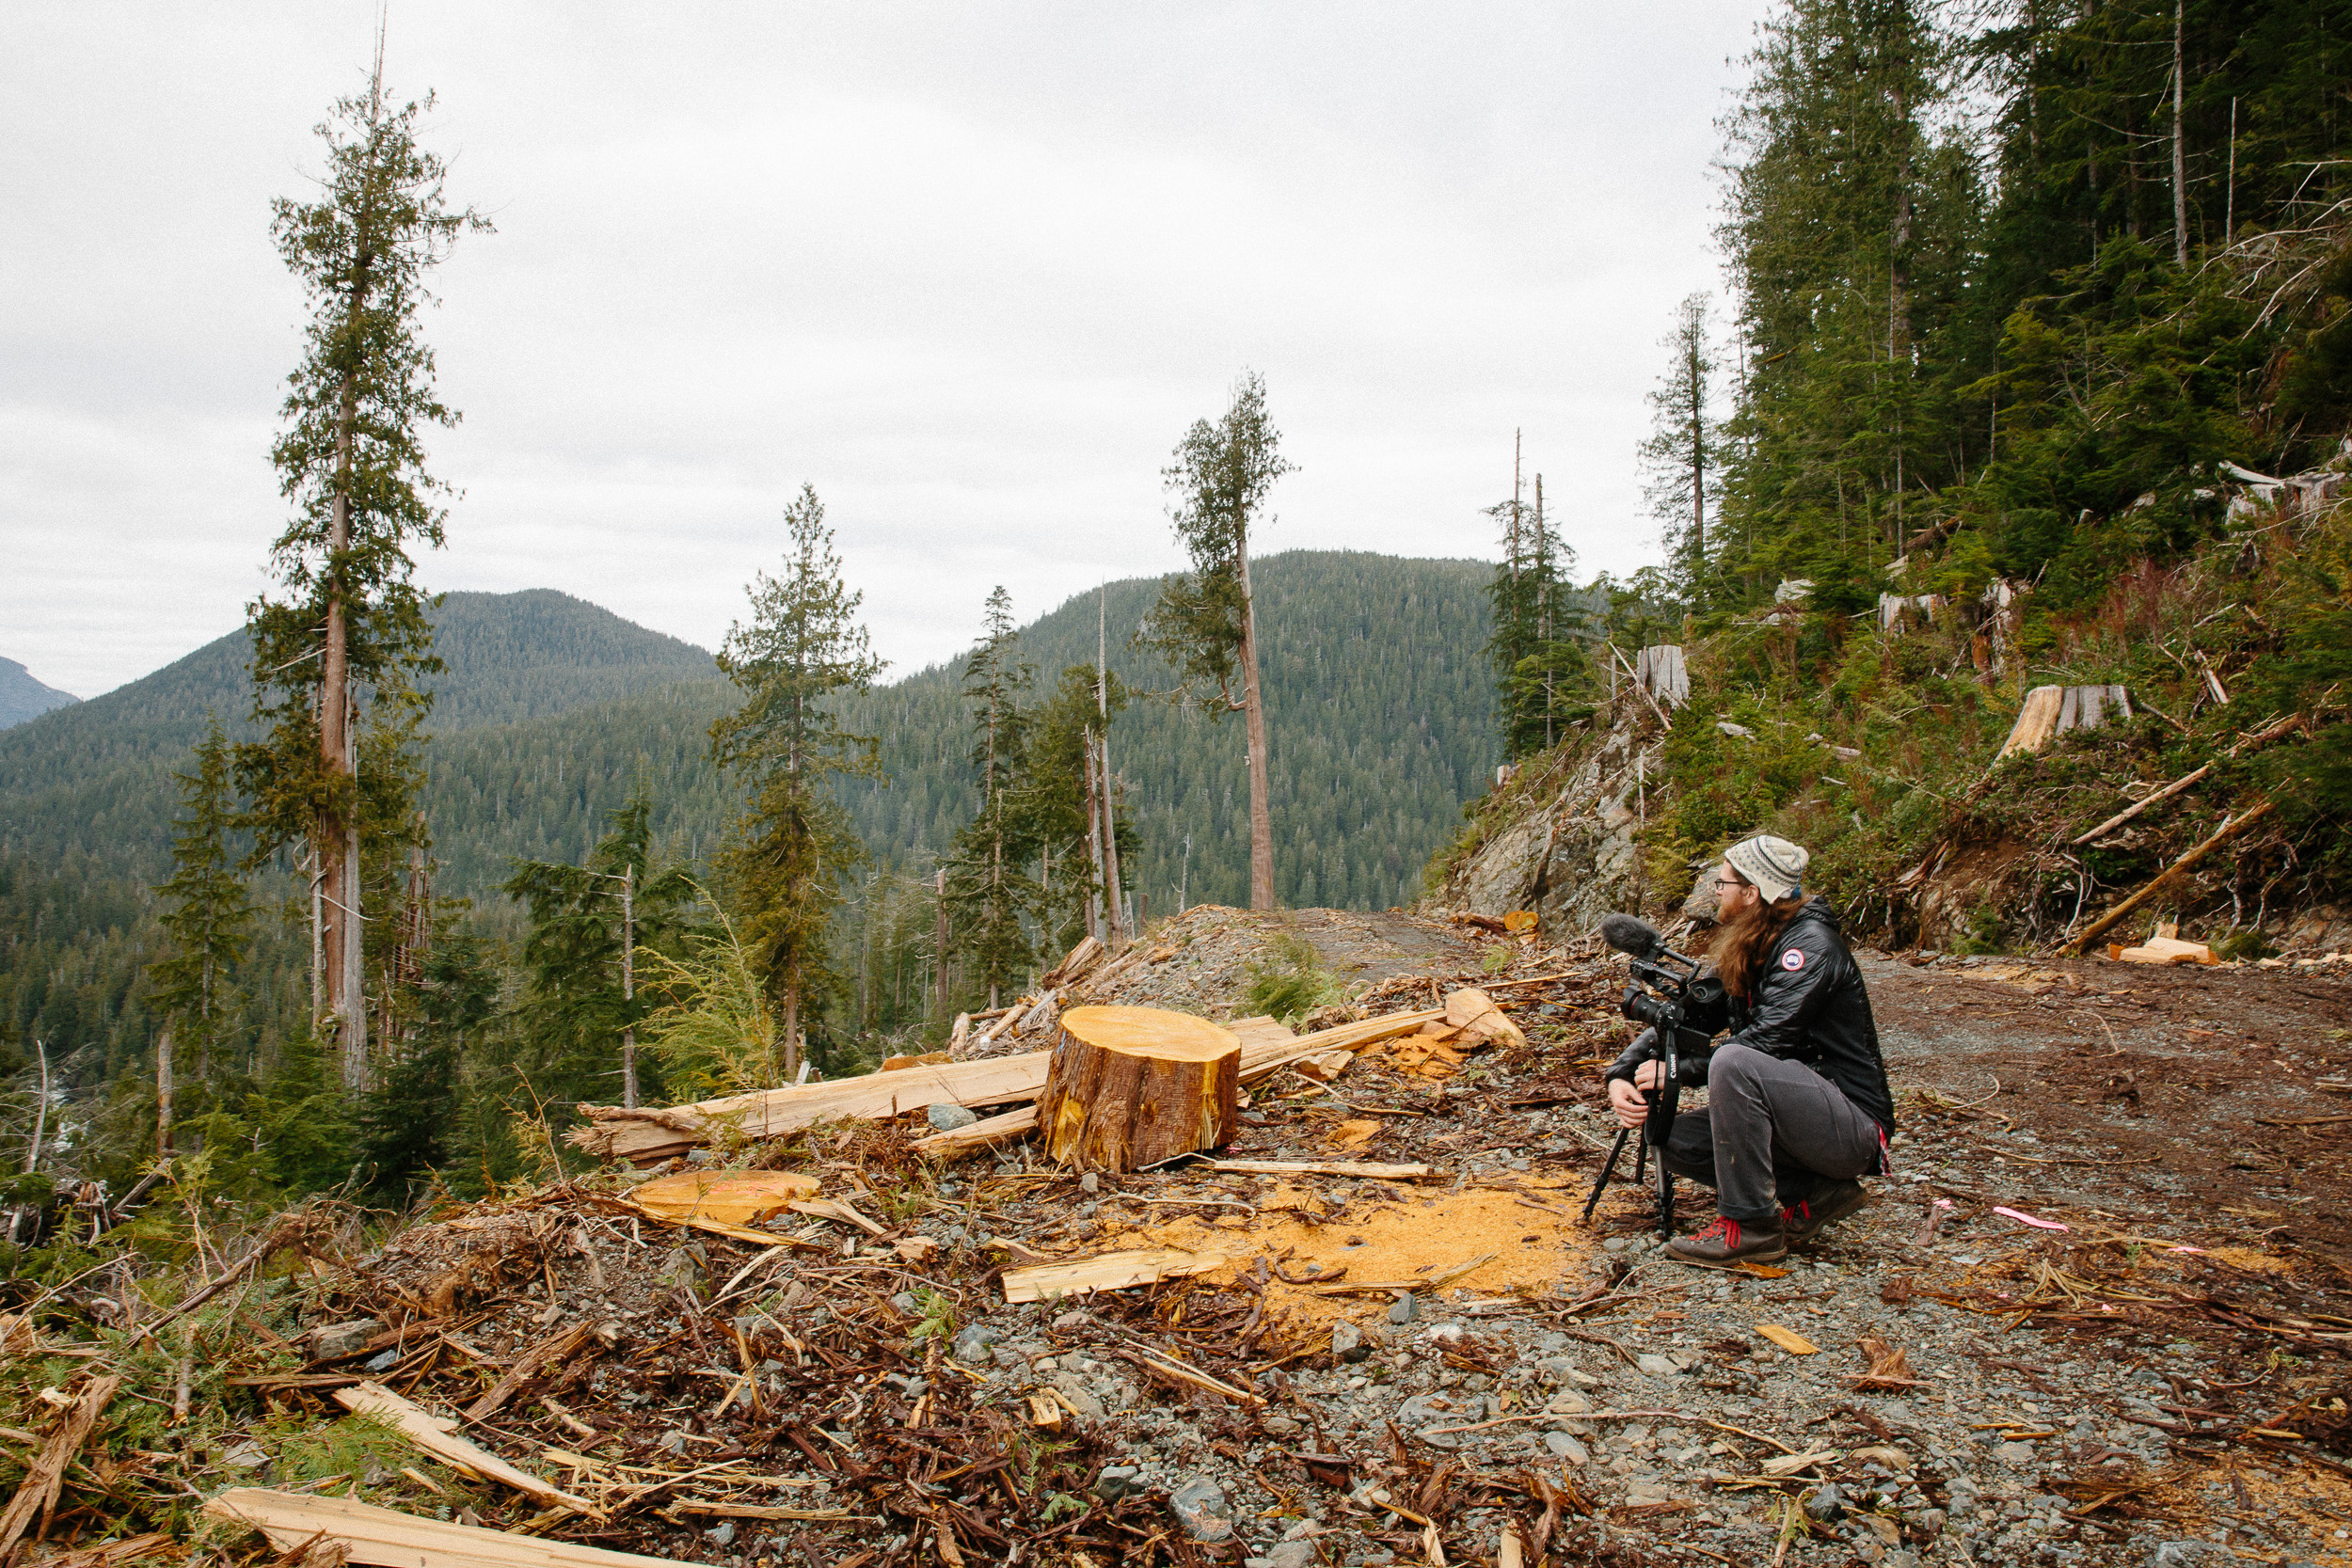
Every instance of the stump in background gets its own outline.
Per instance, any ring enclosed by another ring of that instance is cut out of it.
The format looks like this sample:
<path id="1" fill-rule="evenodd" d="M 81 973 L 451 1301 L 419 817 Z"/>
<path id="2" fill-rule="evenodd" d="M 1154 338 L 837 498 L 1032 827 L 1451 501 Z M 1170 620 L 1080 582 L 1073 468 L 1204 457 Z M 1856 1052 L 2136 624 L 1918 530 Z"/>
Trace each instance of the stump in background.
<path id="1" fill-rule="evenodd" d="M 1073 1008 L 1061 1018 L 1038 1118 L 1050 1158 L 1082 1171 L 1123 1172 L 1229 1142 L 1235 1136 L 1241 1044 L 1234 1035 L 1195 1016 L 1155 1008 L 1097 1006 Z"/>

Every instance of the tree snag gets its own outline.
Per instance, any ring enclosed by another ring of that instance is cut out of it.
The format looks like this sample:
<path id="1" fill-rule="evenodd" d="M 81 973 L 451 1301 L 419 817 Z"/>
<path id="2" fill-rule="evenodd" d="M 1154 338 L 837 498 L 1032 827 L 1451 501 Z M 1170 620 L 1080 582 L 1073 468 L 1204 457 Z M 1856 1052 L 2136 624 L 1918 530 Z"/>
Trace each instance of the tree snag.
<path id="1" fill-rule="evenodd" d="M 1061 1018 L 1038 1118 L 1051 1158 L 1081 1171 L 1127 1171 L 1229 1142 L 1235 1135 L 1241 1044 L 1233 1034 L 1195 1016 L 1154 1008 L 1096 1006 L 1073 1008 Z"/>

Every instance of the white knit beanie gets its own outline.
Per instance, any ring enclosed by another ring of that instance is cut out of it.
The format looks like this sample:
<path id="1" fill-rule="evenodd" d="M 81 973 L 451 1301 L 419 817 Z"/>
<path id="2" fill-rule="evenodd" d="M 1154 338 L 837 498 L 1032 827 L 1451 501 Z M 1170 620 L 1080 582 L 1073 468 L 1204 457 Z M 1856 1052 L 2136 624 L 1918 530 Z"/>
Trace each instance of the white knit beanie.
<path id="1" fill-rule="evenodd" d="M 1775 902 L 1802 891 L 1803 873 L 1809 861 L 1809 851 L 1792 842 L 1770 835 L 1758 835 L 1735 845 L 1724 852 L 1724 859 L 1736 872 L 1756 887 L 1766 902 Z"/>

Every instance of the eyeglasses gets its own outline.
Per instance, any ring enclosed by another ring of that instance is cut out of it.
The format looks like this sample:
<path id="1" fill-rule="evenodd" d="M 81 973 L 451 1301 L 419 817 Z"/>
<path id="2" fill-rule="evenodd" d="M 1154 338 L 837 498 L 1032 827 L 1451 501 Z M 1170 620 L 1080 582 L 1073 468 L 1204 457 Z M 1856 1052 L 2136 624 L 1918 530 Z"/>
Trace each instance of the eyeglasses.
<path id="1" fill-rule="evenodd" d="M 1735 879 L 1716 879 L 1711 884 L 1716 890 L 1733 889 L 1749 886 L 1746 882 Z"/>

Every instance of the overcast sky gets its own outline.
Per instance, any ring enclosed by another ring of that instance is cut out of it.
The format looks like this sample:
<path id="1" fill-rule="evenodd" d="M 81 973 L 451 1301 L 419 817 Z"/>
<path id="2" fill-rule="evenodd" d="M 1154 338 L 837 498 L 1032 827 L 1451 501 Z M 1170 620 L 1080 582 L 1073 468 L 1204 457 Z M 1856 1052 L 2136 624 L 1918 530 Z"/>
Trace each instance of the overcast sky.
<path id="1" fill-rule="evenodd" d="M 418 578 L 431 589 L 559 588 L 708 647 L 723 637 L 754 570 L 777 561 L 780 509 L 804 480 L 818 487 L 878 643 L 898 675 L 966 646 L 991 585 L 1008 583 L 1025 622 L 1100 579 L 1177 567 L 1158 471 L 1189 421 L 1219 412 L 1241 368 L 1261 370 L 1293 460 L 1258 546 L 1494 557 L 1483 507 L 1508 494 L 1514 426 L 1582 570 L 1629 571 L 1656 553 L 1634 462 L 1674 302 L 1716 291 L 1717 126 L 1764 0 L 1465 6 L 1345 4 L 462 6 L 391 0 L 387 79 L 400 95 L 438 92 L 426 137 L 453 165 L 450 192 L 497 222 L 441 268 L 427 331 L 462 426 L 433 438 L 434 468 L 464 493 Z M 285 514 L 266 455 L 301 325 L 301 300 L 268 240 L 268 200 L 309 193 L 326 104 L 363 83 L 374 2 L 110 6 L 82 1 L 0 8 L 0 653 L 85 698 L 153 670 L 238 624 Z"/>

